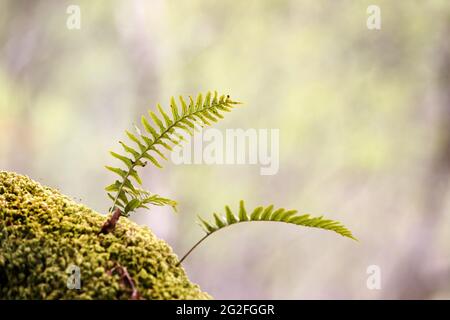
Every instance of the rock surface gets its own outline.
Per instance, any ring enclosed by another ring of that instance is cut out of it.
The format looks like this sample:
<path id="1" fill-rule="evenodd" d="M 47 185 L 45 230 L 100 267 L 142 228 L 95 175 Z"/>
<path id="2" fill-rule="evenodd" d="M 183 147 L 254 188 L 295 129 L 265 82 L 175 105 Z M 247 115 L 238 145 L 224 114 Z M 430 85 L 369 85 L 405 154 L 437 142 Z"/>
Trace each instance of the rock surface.
<path id="1" fill-rule="evenodd" d="M 105 217 L 59 193 L 55 190 L 41 185 L 27 177 L 9 172 L 0 171 L 0 299 L 130 299 L 132 292 L 130 285 L 121 279 L 118 272 L 108 272 L 118 265 L 126 267 L 142 299 L 211 299 L 209 295 L 201 291 L 197 285 L 191 283 L 181 267 L 176 267 L 177 258 L 165 242 L 156 238 L 150 230 L 139 226 L 126 218 L 122 217 L 113 233 L 105 235 L 98 235 Z M 67 284 L 75 284 L 73 276 L 69 272 L 71 266 L 80 267 L 80 289 L 69 289 Z"/>

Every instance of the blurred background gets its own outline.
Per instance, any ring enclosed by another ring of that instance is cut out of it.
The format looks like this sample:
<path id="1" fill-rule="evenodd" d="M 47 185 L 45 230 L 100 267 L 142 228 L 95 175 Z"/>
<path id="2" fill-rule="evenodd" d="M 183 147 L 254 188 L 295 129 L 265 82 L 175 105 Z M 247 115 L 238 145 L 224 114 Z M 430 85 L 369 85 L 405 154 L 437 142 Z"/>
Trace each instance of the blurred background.
<path id="1" fill-rule="evenodd" d="M 421 1 L 298 1 L 294 0 L 240 1 L 161 0 L 105 1 L 34 1 L 0 0 L 0 169 L 19 172 L 57 189 L 103 214 L 111 204 L 102 188 L 115 179 L 103 166 L 114 163 L 107 150 L 119 150 L 118 140 L 149 109 L 160 103 L 167 107 L 170 96 L 217 90 L 246 103 L 221 122 L 217 128 L 280 128 L 280 168 L 277 175 L 261 176 L 257 165 L 175 165 L 167 161 L 163 170 L 153 168 L 142 171 L 146 189 L 179 200 L 181 213 L 174 215 L 169 207 L 137 212 L 131 219 L 148 226 L 180 256 L 203 234 L 195 223 L 196 214 L 208 215 L 228 204 L 236 208 L 240 199 L 246 199 L 247 207 L 272 204 L 340 220 L 355 233 L 358 243 L 325 231 L 273 224 L 239 225 L 212 236 L 184 262 L 189 277 L 217 299 L 399 298 L 450 299 L 450 2 L 445 0 Z M 381 7 L 381 30 L 367 30 L 367 8 L 371 3 Z M 78 5 L 81 11 L 81 29 L 69 30 L 66 25 L 68 5 Z M 369 265 L 377 265 L 381 272 L 381 290 L 371 290 L 366 286 Z"/>

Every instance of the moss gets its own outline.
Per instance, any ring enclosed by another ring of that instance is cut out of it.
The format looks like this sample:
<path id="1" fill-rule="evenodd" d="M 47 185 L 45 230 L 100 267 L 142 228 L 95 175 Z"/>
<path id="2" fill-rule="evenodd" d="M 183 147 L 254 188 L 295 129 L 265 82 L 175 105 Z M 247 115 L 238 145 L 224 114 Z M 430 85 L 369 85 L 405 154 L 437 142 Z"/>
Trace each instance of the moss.
<path id="1" fill-rule="evenodd" d="M 191 283 L 181 267 L 176 267 L 177 258 L 165 242 L 156 238 L 154 234 L 147 228 L 140 227 L 126 218 L 121 218 L 114 233 L 105 235 L 97 235 L 106 218 L 50 188 L 44 187 L 27 177 L 13 173 L 0 171 L 0 299 L 128 299 L 131 295 L 131 289 L 122 283 L 118 274 L 109 275 L 108 271 L 117 263 L 126 268 L 133 279 L 142 298 L 149 299 L 210 299 L 209 295 L 201 291 L 197 285 Z M 68 289 L 67 282 L 69 275 L 66 271 L 70 265 L 79 266 L 81 274 L 81 289 Z"/>

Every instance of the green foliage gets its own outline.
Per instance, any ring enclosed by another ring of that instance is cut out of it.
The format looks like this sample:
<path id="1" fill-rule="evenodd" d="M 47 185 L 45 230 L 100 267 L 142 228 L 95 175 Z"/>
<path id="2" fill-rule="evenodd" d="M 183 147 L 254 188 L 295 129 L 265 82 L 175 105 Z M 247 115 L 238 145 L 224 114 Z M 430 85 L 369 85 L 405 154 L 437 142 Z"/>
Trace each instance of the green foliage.
<path id="1" fill-rule="evenodd" d="M 158 104 L 159 117 L 155 112 L 149 111 L 149 117 L 142 116 L 141 120 L 144 133 L 136 127 L 136 134 L 126 131 L 127 138 L 136 145 L 133 147 L 121 141 L 119 142 L 124 150 L 124 154 L 109 152 L 112 156 L 121 162 L 125 168 L 107 166 L 105 168 L 120 176 L 115 182 L 105 188 L 113 203 L 109 211 L 113 211 L 116 207 L 120 209 L 123 215 L 127 216 L 138 208 L 149 208 L 148 205 L 156 205 L 161 206 L 168 205 L 176 209 L 176 201 L 154 194 L 136 187 L 130 179 L 134 179 L 138 185 L 142 185 L 142 181 L 136 168 L 145 167 L 149 161 L 158 168 L 162 167 L 160 163 L 161 159 L 167 160 L 164 154 L 164 150 L 172 151 L 172 147 L 184 140 L 182 133 L 192 135 L 198 126 L 207 126 L 223 118 L 222 112 L 230 112 L 238 102 L 232 101 L 228 95 L 218 96 L 216 91 L 213 95 L 209 91 L 204 97 L 200 93 L 195 99 L 190 96 L 188 104 L 183 97 L 179 97 L 180 107 L 172 96 L 170 104 L 171 112 L 170 116 Z"/>
<path id="2" fill-rule="evenodd" d="M 131 180 L 131 178 L 139 185 L 143 185 L 136 168 L 146 166 L 148 161 L 157 167 L 161 168 L 159 161 L 163 159 L 167 160 L 163 153 L 164 149 L 172 152 L 172 147 L 184 140 L 182 132 L 192 135 L 198 126 L 206 126 L 223 118 L 221 113 L 230 111 L 238 102 L 232 101 L 229 96 L 218 96 L 216 91 L 213 96 L 209 91 L 204 97 L 200 93 L 195 100 L 190 96 L 188 105 L 180 95 L 181 109 L 172 96 L 171 101 L 171 113 L 170 117 L 160 105 L 157 105 L 160 116 L 149 110 L 149 117 L 153 121 L 153 126 L 147 117 L 143 116 L 141 121 L 145 131 L 144 135 L 136 126 L 137 135 L 126 130 L 126 135 L 137 146 L 133 147 L 120 141 L 125 154 L 111 152 L 112 156 L 120 161 L 125 165 L 125 169 L 114 167 L 106 166 L 107 169 L 117 174 L 120 178 L 106 188 L 108 195 L 114 202 L 110 210 L 120 209 L 122 215 L 128 216 L 132 212 L 139 208 L 149 208 L 148 205 L 168 205 L 176 208 L 177 203 L 173 200 L 156 195 L 135 186 Z M 286 210 L 282 208 L 274 210 L 273 204 L 267 207 L 257 207 L 248 215 L 242 200 L 239 206 L 239 211 L 236 216 L 227 205 L 225 209 L 225 217 L 213 213 L 214 223 L 208 222 L 200 217 L 200 224 L 206 232 L 205 236 L 190 249 L 177 264 L 178 265 L 203 241 L 210 235 L 219 230 L 238 223 L 259 221 L 282 222 L 301 226 L 318 228 L 333 231 L 343 236 L 356 240 L 348 229 L 339 222 L 321 217 L 312 217 L 308 214 L 300 215 L 294 210 Z"/>
<path id="3" fill-rule="evenodd" d="M 25 176 L 0 170 L 0 300 L 9 299 L 75 299 L 79 300 L 90 299 L 129 299 L 132 293 L 130 288 L 123 281 L 119 275 L 110 271 L 117 265 L 125 267 L 132 278 L 142 299 L 210 299 L 210 296 L 189 280 L 184 270 L 175 266 L 178 259 L 168 244 L 158 238 L 147 228 L 143 228 L 126 218 L 120 220 L 120 226 L 112 233 L 99 235 L 98 231 L 104 222 L 104 216 L 62 194 L 56 190 L 40 184 Z M 74 265 L 81 269 L 81 290 L 69 290 L 67 284 L 69 279 L 68 268 Z"/>
<path id="4" fill-rule="evenodd" d="M 266 207 L 261 206 L 256 208 L 249 214 L 247 212 L 244 205 L 244 201 L 240 201 L 238 216 L 235 215 L 227 205 L 225 208 L 225 217 L 221 216 L 216 213 L 213 214 L 214 222 L 209 222 L 200 217 L 199 218 L 199 223 L 208 235 L 231 225 L 244 222 L 268 221 L 271 222 L 282 222 L 292 224 L 299 226 L 319 228 L 321 229 L 333 231 L 345 237 L 357 240 L 348 229 L 339 222 L 334 220 L 324 219 L 323 216 L 316 217 L 312 217 L 308 214 L 298 215 L 296 210 L 287 210 L 283 208 L 275 209 L 273 205 Z"/>

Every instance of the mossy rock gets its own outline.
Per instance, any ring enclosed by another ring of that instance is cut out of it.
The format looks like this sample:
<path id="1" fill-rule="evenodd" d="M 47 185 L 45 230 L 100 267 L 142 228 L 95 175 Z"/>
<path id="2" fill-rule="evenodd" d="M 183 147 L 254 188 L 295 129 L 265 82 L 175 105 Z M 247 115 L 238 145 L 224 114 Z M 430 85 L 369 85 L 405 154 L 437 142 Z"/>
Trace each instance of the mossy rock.
<path id="1" fill-rule="evenodd" d="M 198 286 L 190 282 L 182 268 L 176 267 L 177 259 L 168 245 L 163 241 L 158 239 L 148 228 L 139 226 L 126 218 L 120 219 L 114 232 L 106 235 L 98 234 L 106 218 L 50 188 L 44 187 L 27 177 L 13 173 L 0 171 L 0 299 L 130 299 L 132 289 L 120 278 L 119 274 L 107 272 L 117 265 L 127 268 L 142 299 L 207 299 L 212 298 L 206 293 L 202 292 Z M 69 289 L 67 284 L 70 274 L 66 272 L 71 264 L 79 267 L 81 278 L 81 289 Z"/>

